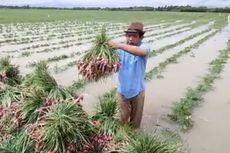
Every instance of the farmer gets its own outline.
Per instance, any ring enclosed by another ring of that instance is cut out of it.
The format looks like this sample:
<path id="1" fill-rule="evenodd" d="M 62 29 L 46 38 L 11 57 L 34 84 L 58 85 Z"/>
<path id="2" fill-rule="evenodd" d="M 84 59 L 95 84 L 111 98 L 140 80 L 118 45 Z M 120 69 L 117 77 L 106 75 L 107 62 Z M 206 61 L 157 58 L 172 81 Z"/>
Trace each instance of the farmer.
<path id="1" fill-rule="evenodd" d="M 145 93 L 144 77 L 146 68 L 147 58 L 148 53 L 150 50 L 149 44 L 142 41 L 144 37 L 143 24 L 139 22 L 134 22 L 129 25 L 127 30 L 125 31 L 126 39 L 126 43 L 120 43 L 113 40 L 108 40 L 108 45 L 113 48 L 115 48 L 119 56 L 121 64 L 121 67 L 118 73 L 118 89 L 117 87 L 118 94 L 117 98 L 119 107 L 120 115 L 120 120 L 122 124 L 128 124 L 135 129 L 140 127 L 144 105 Z"/>

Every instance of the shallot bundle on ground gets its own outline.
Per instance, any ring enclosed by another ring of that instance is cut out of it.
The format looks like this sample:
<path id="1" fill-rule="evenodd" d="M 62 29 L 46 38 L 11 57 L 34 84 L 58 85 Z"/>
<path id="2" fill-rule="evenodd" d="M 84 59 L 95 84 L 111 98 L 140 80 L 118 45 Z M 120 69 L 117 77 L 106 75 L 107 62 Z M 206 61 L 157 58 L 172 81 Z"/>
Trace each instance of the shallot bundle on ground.
<path id="1" fill-rule="evenodd" d="M 101 33 L 96 36 L 96 39 L 92 48 L 87 52 L 83 56 L 77 64 L 78 69 L 80 74 L 89 81 L 96 81 L 113 73 L 118 71 L 120 66 L 119 58 L 114 49 L 109 47 L 107 43 L 108 39 L 106 35 L 106 31 L 105 28 L 102 28 Z"/>

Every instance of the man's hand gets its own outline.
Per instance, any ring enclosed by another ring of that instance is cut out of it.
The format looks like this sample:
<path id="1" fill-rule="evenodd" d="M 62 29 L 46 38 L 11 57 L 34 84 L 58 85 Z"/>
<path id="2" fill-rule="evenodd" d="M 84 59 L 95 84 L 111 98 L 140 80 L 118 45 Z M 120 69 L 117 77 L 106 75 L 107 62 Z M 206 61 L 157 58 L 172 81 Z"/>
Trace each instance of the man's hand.
<path id="1" fill-rule="evenodd" d="M 110 40 L 107 42 L 110 47 L 116 49 L 120 48 L 120 43 L 116 42 L 112 40 Z"/>

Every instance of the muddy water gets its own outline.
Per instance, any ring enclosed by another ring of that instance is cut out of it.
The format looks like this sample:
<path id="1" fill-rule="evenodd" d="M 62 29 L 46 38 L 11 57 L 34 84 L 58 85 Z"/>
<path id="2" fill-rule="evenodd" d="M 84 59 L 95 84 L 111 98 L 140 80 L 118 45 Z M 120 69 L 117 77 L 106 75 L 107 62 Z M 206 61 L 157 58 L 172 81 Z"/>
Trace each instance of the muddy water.
<path id="1" fill-rule="evenodd" d="M 164 127 L 169 127 L 174 128 L 167 122 L 166 115 L 170 112 L 171 108 L 172 102 L 177 100 L 185 94 L 186 88 L 195 86 L 203 75 L 205 74 L 208 66 L 208 62 L 215 58 L 218 53 L 218 47 L 213 46 L 213 47 L 208 53 L 208 57 L 206 50 L 211 48 L 208 46 L 204 46 L 201 48 L 192 51 L 194 52 L 195 58 L 189 55 L 182 58 L 177 65 L 169 65 L 163 74 L 164 79 L 153 80 L 147 84 L 146 89 L 146 101 L 143 122 L 144 127 L 148 127 L 152 124 L 158 124 Z"/>
<path id="2" fill-rule="evenodd" d="M 144 110 L 143 123 L 143 127 L 148 128 L 152 126 L 157 124 L 165 127 L 174 128 L 172 124 L 168 121 L 166 117 L 169 112 L 170 114 L 172 103 L 175 101 L 183 97 L 187 88 L 189 87 L 193 87 L 198 84 L 201 77 L 205 75 L 207 71 L 208 67 L 208 63 L 212 60 L 216 58 L 220 49 L 224 49 L 226 47 L 226 43 L 230 35 L 229 33 L 226 33 L 226 29 L 219 33 L 207 41 L 203 45 L 196 49 L 192 50 L 193 54 L 189 54 L 180 59 L 178 64 L 170 64 L 162 74 L 165 77 L 162 79 L 154 79 L 147 83 L 146 88 L 146 101 Z"/>
<path id="3" fill-rule="evenodd" d="M 154 41 L 153 46 L 155 51 L 156 50 L 157 50 L 162 47 L 166 45 L 164 44 L 171 45 L 169 44 L 174 44 L 175 42 L 179 42 L 177 41 L 182 39 L 180 38 L 184 38 L 187 37 L 187 36 L 195 33 L 201 31 L 205 30 L 209 28 L 209 26 L 213 24 L 211 21 L 209 24 L 206 24 L 201 26 L 197 28 L 195 28 L 190 31 L 184 32 L 180 34 L 174 36 L 168 37 L 166 39 Z"/>
<path id="4" fill-rule="evenodd" d="M 117 80 L 117 76 L 116 74 L 103 80 L 98 81 L 100 82 L 95 82 L 86 86 L 84 90 L 82 92 L 84 95 L 84 99 L 82 103 L 83 107 L 83 109 L 89 113 L 90 114 L 94 112 L 96 107 L 98 103 L 98 96 L 102 95 L 106 92 L 108 92 L 112 89 L 116 87 Z"/>
<path id="5" fill-rule="evenodd" d="M 230 115 L 230 93 L 229 95 L 230 88 L 229 84 L 230 72 L 230 59 L 221 74 L 221 78 L 215 81 L 213 85 L 214 89 L 206 94 L 204 97 L 204 101 L 199 107 L 194 110 L 193 114 L 194 126 L 189 132 L 182 135 L 184 139 L 189 145 L 192 153 L 229 153 L 230 137 L 230 123 L 228 118 Z"/>
<path id="6" fill-rule="evenodd" d="M 51 74 L 55 79 L 59 84 L 61 81 L 61 85 L 70 85 L 73 81 L 74 80 L 80 79 L 80 76 L 78 76 L 77 69 L 77 67 L 73 66 L 75 67 L 72 67 L 68 69 L 63 73 L 66 75 L 53 74 L 53 73 Z"/>
<path id="7" fill-rule="evenodd" d="M 195 38 L 189 40 L 182 44 L 171 49 L 168 49 L 167 51 L 157 55 L 158 56 L 152 57 L 154 58 L 149 58 L 148 61 L 146 71 L 149 71 L 150 70 L 157 65 L 157 63 L 163 62 L 166 59 L 179 52 L 183 49 L 191 45 L 208 35 L 213 32 L 215 31 L 213 30 L 214 31 L 207 32 Z"/>

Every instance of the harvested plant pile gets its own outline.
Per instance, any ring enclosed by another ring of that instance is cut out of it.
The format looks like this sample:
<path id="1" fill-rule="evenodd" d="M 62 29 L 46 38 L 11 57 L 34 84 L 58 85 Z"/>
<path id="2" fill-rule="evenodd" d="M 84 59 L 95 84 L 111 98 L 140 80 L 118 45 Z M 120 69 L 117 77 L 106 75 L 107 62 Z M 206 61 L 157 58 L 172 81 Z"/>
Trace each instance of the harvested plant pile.
<path id="1" fill-rule="evenodd" d="M 121 125 L 116 117 L 117 111 L 115 96 L 116 91 L 107 93 L 102 97 L 100 97 L 100 103 L 98 109 L 94 115 L 90 116 L 83 110 L 80 103 L 82 98 L 75 93 L 70 92 L 67 88 L 59 86 L 55 79 L 47 72 L 48 67 L 45 62 L 40 62 L 35 66 L 35 70 L 30 74 L 22 78 L 21 82 L 10 85 L 10 82 L 3 80 L 0 81 L 0 152 L 3 153 L 113 153 L 139 152 L 139 150 L 155 150 L 160 153 L 179 153 L 178 144 L 170 143 L 165 140 L 160 140 L 156 137 L 147 139 L 135 139 L 139 134 L 129 127 Z"/>

